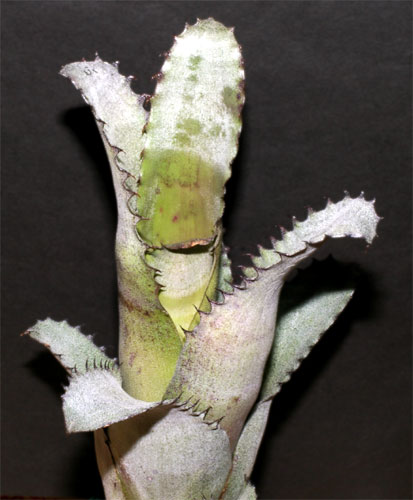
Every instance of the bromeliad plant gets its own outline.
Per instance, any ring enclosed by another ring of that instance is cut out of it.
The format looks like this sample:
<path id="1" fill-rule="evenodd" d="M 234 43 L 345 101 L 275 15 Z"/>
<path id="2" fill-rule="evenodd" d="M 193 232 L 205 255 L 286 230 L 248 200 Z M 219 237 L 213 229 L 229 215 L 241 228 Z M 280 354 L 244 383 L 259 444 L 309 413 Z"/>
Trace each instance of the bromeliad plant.
<path id="1" fill-rule="evenodd" d="M 60 73 L 71 80 L 92 109 L 109 158 L 117 197 L 118 223 L 116 238 L 120 322 L 119 365 L 76 328 L 46 318 L 28 330 L 28 334 L 51 350 L 71 376 L 62 401 L 67 432 L 94 431 L 97 458 L 107 500 L 143 499 L 150 500 L 256 499 L 254 489 L 248 482 L 267 420 L 272 398 L 352 297 L 351 288 L 320 293 L 283 312 L 276 325 L 277 304 L 284 281 L 293 268 L 316 252 L 325 239 L 349 236 L 373 241 L 378 221 L 372 202 L 349 196 L 319 212 L 310 212 L 307 221 L 293 221 L 293 227 L 268 249 L 260 247 L 250 267 L 244 268 L 242 285 L 233 286 L 230 264 L 222 239 L 223 196 L 240 135 L 244 77 L 241 54 L 232 30 L 209 18 L 185 28 L 166 57 L 148 113 L 144 107 L 146 97 L 133 94 L 129 79 L 119 74 L 117 66 L 97 59 L 69 64 Z"/>

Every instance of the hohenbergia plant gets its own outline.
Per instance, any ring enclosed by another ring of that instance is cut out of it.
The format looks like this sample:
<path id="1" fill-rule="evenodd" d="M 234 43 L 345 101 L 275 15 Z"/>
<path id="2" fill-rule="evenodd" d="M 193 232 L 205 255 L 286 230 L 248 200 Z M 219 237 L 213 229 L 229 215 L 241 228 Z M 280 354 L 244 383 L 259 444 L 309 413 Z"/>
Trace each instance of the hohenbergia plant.
<path id="1" fill-rule="evenodd" d="M 277 302 L 286 276 L 300 263 L 312 255 L 326 239 L 348 236 L 373 241 L 378 221 L 372 202 L 348 196 L 318 212 L 310 212 L 306 221 L 293 221 L 293 227 L 268 249 L 260 247 L 250 267 L 244 268 L 242 285 L 233 286 L 230 263 L 222 239 L 223 197 L 241 128 L 240 112 L 244 102 L 244 75 L 241 53 L 232 31 L 210 18 L 186 27 L 169 52 L 160 73 L 149 113 L 143 108 L 146 97 L 133 94 L 129 79 L 119 74 L 117 65 L 97 59 L 69 64 L 60 73 L 70 79 L 92 109 L 109 159 L 117 198 L 118 222 L 116 241 L 120 320 L 119 365 L 73 326 L 47 319 L 28 329 L 28 334 L 51 350 L 71 376 L 62 401 L 67 432 L 94 431 L 97 459 L 107 499 L 184 500 L 257 498 L 249 481 L 273 397 L 349 301 L 353 289 L 327 290 L 283 311 L 276 325 Z"/>

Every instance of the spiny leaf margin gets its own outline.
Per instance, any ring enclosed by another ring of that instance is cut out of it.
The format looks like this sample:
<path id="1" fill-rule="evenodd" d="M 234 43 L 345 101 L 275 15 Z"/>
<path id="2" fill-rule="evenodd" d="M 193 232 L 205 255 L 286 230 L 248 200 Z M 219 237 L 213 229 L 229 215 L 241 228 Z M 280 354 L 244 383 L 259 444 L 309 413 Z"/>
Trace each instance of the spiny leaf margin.
<path id="1" fill-rule="evenodd" d="M 110 358 L 104 354 L 104 347 L 98 347 L 93 343 L 91 335 L 87 336 L 81 333 L 79 326 L 75 327 L 70 326 L 65 320 L 60 322 L 48 318 L 45 320 L 40 320 L 34 325 L 25 331 L 22 335 L 27 335 L 43 345 L 52 353 L 69 374 L 83 374 L 94 367 L 103 369 L 110 370 L 115 378 L 119 379 L 119 368 L 115 359 Z"/>
<path id="2" fill-rule="evenodd" d="M 180 355 L 174 376 L 164 396 L 170 398 L 181 395 L 186 399 L 196 398 L 201 400 L 201 408 L 211 408 L 208 416 L 214 419 L 223 419 L 221 425 L 229 434 L 232 445 L 235 446 L 244 421 L 259 393 L 266 360 L 271 348 L 274 334 L 278 297 L 285 278 L 296 265 L 313 254 L 327 237 L 337 238 L 345 236 L 364 237 L 371 244 L 379 219 L 374 210 L 374 202 L 367 202 L 362 195 L 354 199 L 347 196 L 333 206 L 330 202 L 323 211 L 310 215 L 309 221 L 295 222 L 293 231 L 285 234 L 281 242 L 274 242 L 273 248 L 252 259 L 255 267 L 245 268 L 243 284 L 231 295 L 227 295 L 224 304 L 212 304 L 211 314 L 201 313 L 201 324 L 191 333 L 187 334 L 187 340 Z M 307 239 L 303 241 L 294 233 L 295 229 Z M 255 325 L 260 325 L 259 331 Z"/>

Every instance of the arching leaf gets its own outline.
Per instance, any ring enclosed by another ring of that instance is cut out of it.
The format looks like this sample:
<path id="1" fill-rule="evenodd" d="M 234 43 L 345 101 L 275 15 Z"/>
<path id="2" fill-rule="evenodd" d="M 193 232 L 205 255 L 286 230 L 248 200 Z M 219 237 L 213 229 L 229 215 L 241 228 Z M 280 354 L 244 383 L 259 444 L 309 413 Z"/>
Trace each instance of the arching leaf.
<path id="1" fill-rule="evenodd" d="M 166 398 L 179 397 L 183 400 L 200 399 L 199 409 L 209 409 L 208 419 L 222 419 L 221 425 L 228 433 L 232 446 L 236 444 L 244 422 L 259 393 L 265 365 L 272 346 L 275 328 L 275 321 L 279 295 L 285 278 L 296 265 L 313 254 L 326 237 L 340 237 L 344 236 L 363 237 L 371 243 L 379 219 L 374 210 L 373 203 L 365 200 L 361 197 L 354 199 L 347 197 L 336 205 L 329 204 L 322 212 L 311 214 L 305 222 L 296 222 L 292 231 L 285 234 L 283 240 L 274 243 L 274 248 L 261 253 L 259 257 L 252 259 L 260 269 L 252 268 L 245 269 L 246 280 L 243 289 L 238 289 L 221 305 L 213 305 L 211 313 L 202 315 L 201 323 L 188 337 L 178 361 L 176 372 L 165 394 Z M 281 250 L 288 255 L 280 254 Z"/>

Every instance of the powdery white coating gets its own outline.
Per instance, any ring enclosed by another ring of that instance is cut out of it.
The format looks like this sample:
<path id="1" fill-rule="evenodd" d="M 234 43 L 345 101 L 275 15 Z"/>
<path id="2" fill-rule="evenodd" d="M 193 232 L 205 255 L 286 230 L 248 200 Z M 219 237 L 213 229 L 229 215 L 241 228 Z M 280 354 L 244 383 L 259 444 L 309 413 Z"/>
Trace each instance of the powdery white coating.
<path id="1" fill-rule="evenodd" d="M 71 433 L 78 432 L 93 431 L 130 418 L 159 406 L 160 402 L 154 402 L 150 403 L 138 400 L 130 396 L 122 389 L 120 381 L 108 371 L 96 369 L 72 378 L 63 398 L 63 409 L 67 431 Z"/>
<path id="2" fill-rule="evenodd" d="M 118 167 L 139 179 L 140 155 L 144 145 L 144 137 L 142 133 L 147 120 L 147 112 L 143 107 L 144 97 L 136 95 L 130 88 L 130 80 L 118 72 L 117 65 L 102 61 L 98 56 L 94 61 L 85 61 L 72 63 L 63 67 L 60 74 L 70 79 L 74 85 L 81 93 L 85 101 L 91 106 L 96 119 L 103 123 L 103 132 L 109 144 L 119 149 L 116 160 Z"/>
<path id="3" fill-rule="evenodd" d="M 205 290 L 211 276 L 211 272 L 214 258 L 209 251 L 190 254 L 174 253 L 167 250 L 155 250 L 151 256 L 155 259 L 156 267 L 159 272 L 157 279 L 158 284 L 165 288 L 165 293 L 170 294 L 176 298 L 182 298 L 194 294 L 199 290 Z M 194 310 L 193 315 L 197 312 Z"/>
<path id="4" fill-rule="evenodd" d="M 212 420 L 224 417 L 220 425 L 228 432 L 232 446 L 235 445 L 244 422 L 255 400 L 260 389 L 265 362 L 271 347 L 275 323 L 278 298 L 286 273 L 308 255 L 286 259 L 271 272 L 261 273 L 259 278 L 249 284 L 245 290 L 236 289 L 232 295 L 228 296 L 223 304 L 213 305 L 211 314 L 201 314 L 201 324 L 191 333 L 187 334 L 187 339 L 180 356 L 174 376 L 166 393 L 166 397 L 176 397 L 181 394 L 181 401 L 192 397 L 192 402 L 200 399 L 199 411 L 211 407 L 207 419 Z"/>
<path id="5" fill-rule="evenodd" d="M 266 376 L 259 396 L 259 400 L 267 400 L 274 397 L 281 390 L 281 385 L 289 380 L 292 373 L 298 368 L 302 361 L 310 352 L 312 348 L 333 323 L 352 297 L 354 290 L 348 289 L 346 290 L 327 291 L 309 298 L 306 302 L 299 304 L 285 312 L 278 321 L 273 345 L 267 366 Z"/>
<path id="6" fill-rule="evenodd" d="M 364 199 L 362 194 L 357 198 L 352 198 L 347 195 L 344 199 L 337 203 L 328 202 L 326 208 L 322 211 L 310 213 L 307 219 L 303 222 L 295 221 L 293 230 L 285 234 L 282 241 L 277 242 L 274 246 L 275 250 L 286 255 L 292 255 L 296 253 L 300 250 L 304 250 L 303 242 L 314 244 L 322 242 L 327 237 L 338 238 L 348 236 L 356 238 L 363 238 L 371 244 L 376 234 L 376 227 L 380 219 L 374 211 L 374 202 L 369 202 Z"/>
<path id="7" fill-rule="evenodd" d="M 62 68 L 61 74 L 71 79 L 72 83 L 80 90 L 85 101 L 91 105 L 106 151 L 110 163 L 117 201 L 118 219 L 116 238 L 116 253 L 120 302 L 129 306 L 120 308 L 120 341 L 119 352 L 124 385 L 136 396 L 143 396 L 135 381 L 141 377 L 149 389 L 148 379 L 155 385 L 154 374 L 146 369 L 151 360 L 157 357 L 163 369 L 158 371 L 161 387 L 158 391 L 160 397 L 173 372 L 175 359 L 166 359 L 171 343 L 178 356 L 180 343 L 178 333 L 171 319 L 160 304 L 153 277 L 154 273 L 144 262 L 144 255 L 147 248 L 138 238 L 135 228 L 139 218 L 129 210 L 128 203 L 137 184 L 140 173 L 141 155 L 145 139 L 143 129 L 147 119 L 147 113 L 143 107 L 143 97 L 135 95 L 130 87 L 130 80 L 118 73 L 117 66 L 103 61 L 97 57 L 95 61 L 85 61 L 69 64 Z M 161 310 L 157 318 L 162 324 L 164 336 L 154 343 L 153 339 L 154 333 L 152 325 L 148 325 L 148 317 L 144 315 L 148 310 Z M 130 315 L 136 319 L 131 327 Z M 130 359 L 134 359 L 133 366 L 127 365 Z M 165 329 L 170 333 L 165 335 Z"/>
<path id="8" fill-rule="evenodd" d="M 302 361 L 309 353 L 311 349 L 334 322 L 352 297 L 353 289 L 329 291 L 319 293 L 283 313 L 278 320 L 270 356 L 267 362 L 264 380 L 259 397 L 259 403 L 256 404 L 244 426 L 234 453 L 234 461 L 224 500 L 237 499 L 240 492 L 245 485 L 251 474 L 265 429 L 273 397 L 280 391 L 282 384 L 289 380 L 292 372 L 296 370 Z"/>
<path id="9" fill-rule="evenodd" d="M 188 336 L 179 358 L 175 374 L 165 394 L 169 398 L 181 396 L 182 400 L 192 398 L 200 400 L 200 409 L 210 407 L 208 419 L 223 419 L 221 425 L 227 432 L 234 447 L 245 420 L 260 391 L 265 364 L 273 342 L 279 294 L 286 277 L 295 266 L 315 252 L 316 248 L 294 234 L 288 242 L 296 241 L 295 246 L 289 244 L 289 256 L 281 256 L 273 250 L 274 264 L 266 269 L 246 268 L 245 273 L 248 278 L 243 289 L 238 289 L 221 305 L 213 305 L 210 314 L 202 315 L 200 325 Z M 340 238 L 344 234 L 355 237 L 364 237 L 368 242 L 373 239 L 378 219 L 372 203 L 360 198 L 353 200 L 347 197 L 333 207 L 329 205 L 321 213 L 313 215 L 310 220 L 300 224 L 299 228 L 306 228 L 302 233 L 310 242 L 323 242 L 327 236 Z M 274 245 L 283 248 L 283 242 Z"/>
<path id="10" fill-rule="evenodd" d="M 116 368 L 112 373 L 115 378 L 119 377 L 116 364 L 116 360 L 112 359 L 105 355 L 101 348 L 97 347 L 92 341 L 92 337 L 83 335 L 79 328 L 70 326 L 66 321 L 58 322 L 48 318 L 45 320 L 39 321 L 32 327 L 28 329 L 25 333 L 35 340 L 47 347 L 69 373 L 76 373 L 81 374 L 94 367 L 99 367 L 109 369 Z"/>
<path id="11" fill-rule="evenodd" d="M 242 492 L 241 495 L 235 500 L 257 500 L 257 495 L 255 491 L 255 487 L 252 484 L 248 483 L 245 488 Z"/>
<path id="12" fill-rule="evenodd" d="M 238 136 L 241 129 L 239 114 L 244 100 L 243 92 L 238 89 L 244 80 L 244 71 L 241 65 L 241 56 L 238 44 L 232 32 L 212 19 L 198 21 L 194 26 L 187 26 L 183 33 L 175 38 L 175 42 L 161 70 L 161 79 L 157 85 L 149 119 L 146 148 L 159 151 L 178 148 L 195 154 L 202 158 L 205 162 L 223 170 L 227 179 L 229 175 L 229 166 L 237 151 Z M 190 144 L 182 145 L 177 138 L 178 133 L 187 134 Z M 196 120 L 195 127 L 188 133 L 190 120 Z"/>
<path id="13" fill-rule="evenodd" d="M 116 465 L 122 473 L 122 479 L 129 498 L 136 500 L 151 500 L 155 499 L 184 500 L 218 499 L 222 490 L 231 467 L 232 458 L 228 438 L 225 432 L 219 429 L 214 430 L 200 418 L 179 410 L 161 407 L 148 413 L 110 427 L 108 431 L 112 451 Z"/>

